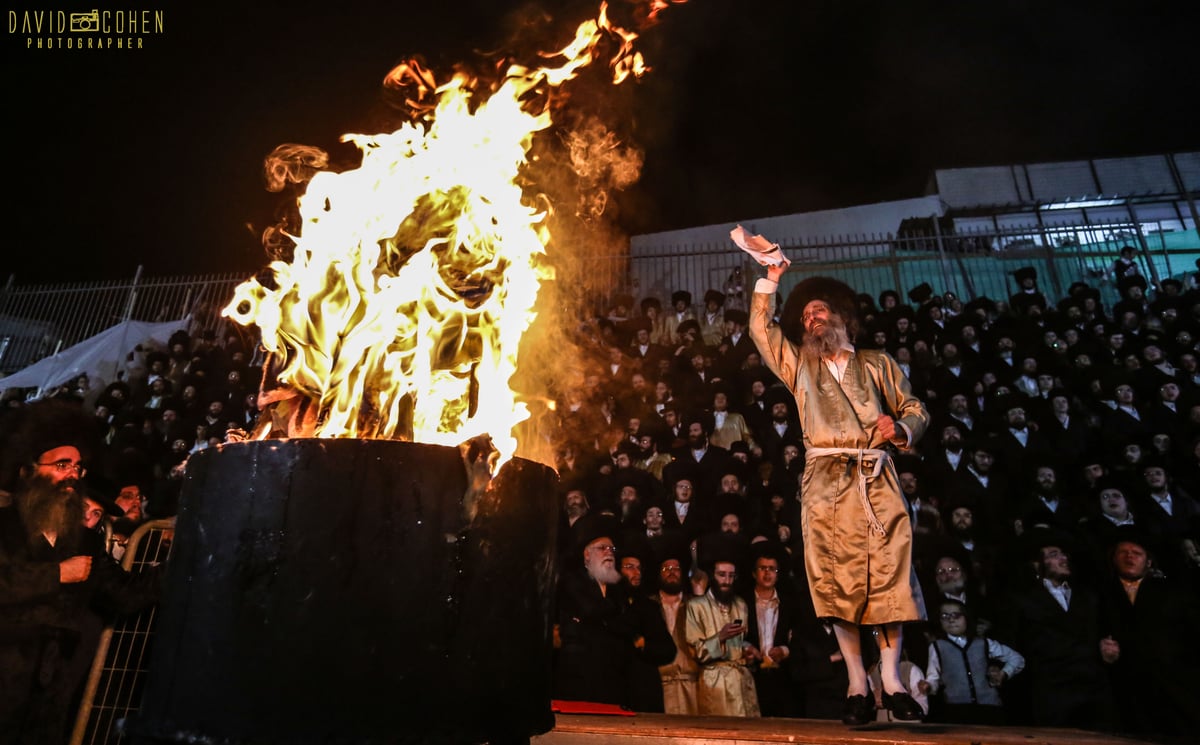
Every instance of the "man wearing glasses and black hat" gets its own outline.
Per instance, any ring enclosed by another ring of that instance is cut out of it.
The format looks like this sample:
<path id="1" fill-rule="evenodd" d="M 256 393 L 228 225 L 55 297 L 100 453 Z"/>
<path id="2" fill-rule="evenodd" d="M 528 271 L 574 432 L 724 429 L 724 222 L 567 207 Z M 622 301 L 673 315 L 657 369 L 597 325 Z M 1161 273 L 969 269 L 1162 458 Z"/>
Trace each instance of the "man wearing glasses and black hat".
<path id="1" fill-rule="evenodd" d="M 84 528 L 83 463 L 87 418 L 70 405 L 50 401 L 28 407 L 24 420 L 16 423 L 3 450 L 6 461 L 4 473 L 14 491 L 0 508 L 0 692 L 0 743 L 28 745 L 64 742 L 70 704 L 81 681 L 70 672 L 87 668 L 79 663 L 94 654 L 94 644 L 84 643 L 94 607 L 102 606 L 117 613 L 134 613 L 157 599 L 157 572 L 132 577 L 106 556 L 102 536 Z"/>

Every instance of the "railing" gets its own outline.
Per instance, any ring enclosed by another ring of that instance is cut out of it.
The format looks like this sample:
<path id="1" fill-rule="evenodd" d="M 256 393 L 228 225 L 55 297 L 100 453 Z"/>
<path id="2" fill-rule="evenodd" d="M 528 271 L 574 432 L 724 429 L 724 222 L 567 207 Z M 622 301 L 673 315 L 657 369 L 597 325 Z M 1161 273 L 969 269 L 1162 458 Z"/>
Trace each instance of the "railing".
<path id="1" fill-rule="evenodd" d="M 0 292 L 0 374 L 9 374 L 65 349 L 119 323 L 129 320 L 163 322 L 190 317 L 189 332 L 213 331 L 219 335 L 225 328 L 219 311 L 232 295 L 233 288 L 246 277 L 234 274 L 167 278 L 143 278 L 139 269 L 137 275 L 130 280 L 15 287 L 11 278 Z"/>
<path id="2" fill-rule="evenodd" d="M 782 244 L 793 265 L 780 290 L 785 293 L 806 275 L 833 275 L 874 298 L 887 288 L 905 292 L 927 281 L 935 293 L 952 292 L 965 300 L 983 296 L 1003 301 L 1018 289 L 1011 273 L 1027 265 L 1037 269 L 1039 288 L 1052 298 L 1063 297 L 1071 284 L 1078 281 L 1101 290 L 1103 302 L 1109 306 L 1119 298 L 1109 269 L 1124 245 L 1134 246 L 1142 274 L 1152 281 L 1194 273 L 1200 253 L 1200 237 L 1195 230 L 1173 230 L 1159 223 L 1139 222 L 1075 225 L 1042 225 L 963 231 L 930 219 L 926 228 L 893 234 L 791 239 L 785 236 L 768 236 Z M 12 279 L 0 292 L 0 375 L 10 374 L 125 320 L 162 321 L 190 317 L 189 333 L 212 331 L 221 337 L 228 328 L 220 313 L 243 276 L 234 274 L 170 278 L 143 278 L 140 273 L 131 280 L 71 285 L 13 286 Z M 699 306 L 708 288 L 729 294 L 728 307 L 745 306 L 760 270 L 730 242 L 726 242 L 584 256 L 559 269 L 558 278 L 597 311 L 618 291 L 640 299 L 652 295 L 667 305 L 674 290 L 689 290 Z"/>
<path id="3" fill-rule="evenodd" d="M 1166 231 L 1154 223 L 1127 223 L 1014 227 L 996 230 L 946 231 L 930 219 L 928 230 L 891 234 L 792 239 L 782 236 L 767 236 L 781 245 L 793 264 L 781 289 L 784 294 L 804 277 L 818 274 L 836 277 L 874 298 L 887 288 L 903 293 L 925 282 L 938 294 L 949 291 L 966 300 L 982 296 L 1004 301 L 1018 289 L 1011 273 L 1029 265 L 1037 270 L 1039 288 L 1052 298 L 1064 297 L 1071 284 L 1078 280 L 1101 290 L 1106 305 L 1119 299 L 1110 269 L 1124 245 L 1134 246 L 1141 273 L 1151 282 L 1194 272 L 1200 253 L 1200 237 L 1195 230 Z M 735 295 L 735 274 L 740 272 L 743 297 L 747 299 L 761 270 L 730 242 L 642 250 L 629 258 L 629 275 L 624 285 L 612 289 L 639 297 L 654 296 L 666 304 L 674 290 L 689 290 L 698 305 L 709 288 Z"/>
<path id="4" fill-rule="evenodd" d="M 143 683 L 147 668 L 157 608 L 154 606 L 121 621 L 103 631 L 83 695 L 69 745 L 114 745 L 123 741 L 122 724 L 129 715 L 136 712 L 141 700 Z M 153 521 L 143 524 L 130 536 L 122 562 L 124 570 L 137 573 L 150 566 L 165 562 L 169 558 L 174 519 Z"/>

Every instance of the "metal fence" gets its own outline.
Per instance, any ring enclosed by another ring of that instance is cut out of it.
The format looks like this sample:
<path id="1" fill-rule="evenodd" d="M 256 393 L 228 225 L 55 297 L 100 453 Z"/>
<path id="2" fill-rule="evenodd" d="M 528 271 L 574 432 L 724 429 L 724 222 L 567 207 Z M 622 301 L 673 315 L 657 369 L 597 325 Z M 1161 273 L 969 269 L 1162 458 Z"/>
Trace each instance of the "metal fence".
<path id="1" fill-rule="evenodd" d="M 109 745 L 124 741 L 123 725 L 127 717 L 135 713 L 140 705 L 155 623 L 157 605 L 104 629 L 84 691 L 69 745 Z M 140 573 L 148 567 L 166 562 L 171 551 L 174 519 L 147 522 L 139 527 L 129 539 L 122 561 L 123 569 L 133 573 Z"/>
<path id="2" fill-rule="evenodd" d="M 1152 281 L 1191 274 L 1200 255 L 1200 237 L 1196 230 L 1169 230 L 1148 222 L 1015 227 L 986 231 L 955 230 L 930 219 L 924 228 L 893 234 L 794 239 L 774 235 L 794 264 L 781 289 L 784 294 L 806 275 L 831 275 L 876 298 L 885 288 L 905 292 L 927 281 L 936 293 L 951 291 L 966 301 L 981 296 L 1002 300 L 1017 290 L 1012 271 L 1028 265 L 1037 269 L 1040 289 L 1053 299 L 1064 296 L 1070 284 L 1080 281 L 1099 289 L 1107 306 L 1119 298 L 1109 269 L 1124 245 L 1134 246 L 1143 275 Z M 169 278 L 143 278 L 140 272 L 131 280 L 69 285 L 14 287 L 11 278 L 0 294 L 0 375 L 10 374 L 126 320 L 162 321 L 190 317 L 189 333 L 212 330 L 222 337 L 227 327 L 220 311 L 244 276 L 232 274 Z M 578 257 L 558 275 L 569 286 L 585 288 L 585 300 L 598 307 L 620 291 L 639 299 L 652 295 L 666 304 L 674 290 L 689 290 L 698 303 L 709 288 L 728 294 L 727 306 L 745 305 L 761 270 L 730 242 Z"/>
<path id="3" fill-rule="evenodd" d="M 211 330 L 218 333 L 223 332 L 225 320 L 220 317 L 220 310 L 232 295 L 233 288 L 246 277 L 232 274 L 166 278 L 143 278 L 140 268 L 133 279 L 89 283 L 42 285 L 16 287 L 11 276 L 0 294 L 0 374 L 9 374 L 74 345 L 121 322 L 129 320 L 159 322 L 190 318 L 189 333 Z"/>
<path id="4" fill-rule="evenodd" d="M 1125 223 L 1018 227 L 995 230 L 952 231 L 943 229 L 930 219 L 928 229 L 891 234 L 794 239 L 774 235 L 793 264 L 780 289 L 785 294 L 805 276 L 824 275 L 838 278 L 875 298 L 886 288 L 904 293 L 925 282 L 937 293 L 953 292 L 966 301 L 983 295 L 1001 301 L 1017 291 L 1013 271 L 1029 265 L 1037 269 L 1039 288 L 1052 298 L 1063 297 L 1072 283 L 1079 281 L 1101 290 L 1103 302 L 1110 305 L 1119 298 L 1110 269 L 1124 245 L 1134 246 L 1142 274 L 1152 281 L 1194 273 L 1200 255 L 1200 237 L 1195 230 L 1166 231 L 1151 223 Z M 665 304 L 674 290 L 688 290 L 698 302 L 709 288 L 736 296 L 740 285 L 743 302 L 753 290 L 754 278 L 763 273 L 733 242 L 643 250 L 630 257 L 627 282 L 613 291 L 627 292 L 637 297 L 655 296 Z M 740 304 L 735 296 L 727 306 Z"/>

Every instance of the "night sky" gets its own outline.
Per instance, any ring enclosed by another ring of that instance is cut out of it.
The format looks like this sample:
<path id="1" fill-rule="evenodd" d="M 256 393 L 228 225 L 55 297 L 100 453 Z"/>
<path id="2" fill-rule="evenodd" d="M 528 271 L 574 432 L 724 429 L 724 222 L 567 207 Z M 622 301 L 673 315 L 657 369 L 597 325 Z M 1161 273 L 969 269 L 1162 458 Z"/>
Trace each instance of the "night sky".
<path id="1" fill-rule="evenodd" d="M 642 181 L 617 200 L 621 227 L 635 233 L 919 196 L 935 168 L 1143 154 L 1200 148 L 1200 94 L 1193 51 L 1200 15 L 1197 3 L 1006 2 L 984 11 L 981 3 L 916 1 L 889 3 L 694 0 L 669 10 L 661 24 L 645 33 L 641 47 L 654 71 L 609 102 L 615 128 L 647 153 Z M 271 220 L 280 198 L 262 189 L 261 158 L 282 142 L 322 146 L 344 160 L 354 152 L 336 144 L 343 131 L 375 132 L 391 121 L 378 89 L 383 75 L 406 56 L 421 53 L 436 71 L 502 45 L 518 28 L 526 38 L 560 27 L 559 46 L 595 3 L 559 0 L 523 5 L 484 0 L 430 3 L 341 1 L 319 11 L 295 12 L 293 3 L 257 2 L 251 10 L 220 2 L 166 8 L 166 34 L 146 39 L 142 51 L 27 50 L 22 32 L 5 33 L 3 87 L 7 152 L 3 276 L 15 275 L 18 283 L 130 277 L 140 263 L 151 276 L 255 270 L 265 261 L 257 232 Z M 531 21 L 547 14 L 561 20 L 558 26 Z M 48 9 L 42 2 L 7 10 Z"/>

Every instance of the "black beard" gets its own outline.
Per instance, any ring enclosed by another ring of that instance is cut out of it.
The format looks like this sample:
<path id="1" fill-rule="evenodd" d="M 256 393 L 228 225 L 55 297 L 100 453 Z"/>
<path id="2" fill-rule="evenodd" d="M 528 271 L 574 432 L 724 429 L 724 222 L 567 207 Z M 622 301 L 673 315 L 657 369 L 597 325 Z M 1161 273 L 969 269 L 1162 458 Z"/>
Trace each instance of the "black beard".
<path id="1" fill-rule="evenodd" d="M 664 593 L 670 595 L 679 595 L 683 590 L 683 585 L 682 581 L 668 582 L 664 581 L 660 583 L 660 590 Z"/>
<path id="2" fill-rule="evenodd" d="M 708 440 L 707 436 L 702 436 L 694 438 L 689 435 L 688 442 L 691 449 L 696 450 L 704 449 L 708 445 Z"/>
<path id="3" fill-rule="evenodd" d="M 722 591 L 719 586 L 714 584 L 711 588 L 711 591 L 715 600 L 722 605 L 728 606 L 732 605 L 736 595 L 735 591 L 731 588 L 727 591 Z"/>
<path id="4" fill-rule="evenodd" d="M 973 538 L 973 526 L 969 527 L 961 528 L 952 525 L 951 529 L 952 535 L 961 540 L 969 540 Z"/>
<path id="5" fill-rule="evenodd" d="M 56 534 L 56 546 L 63 545 L 72 549 L 77 546 L 82 533 L 83 501 L 81 494 L 73 489 L 78 487 L 77 479 L 67 479 L 56 484 L 42 476 L 34 475 L 26 479 L 24 489 L 14 497 L 17 508 L 30 539 L 35 540 L 44 533 Z"/>

